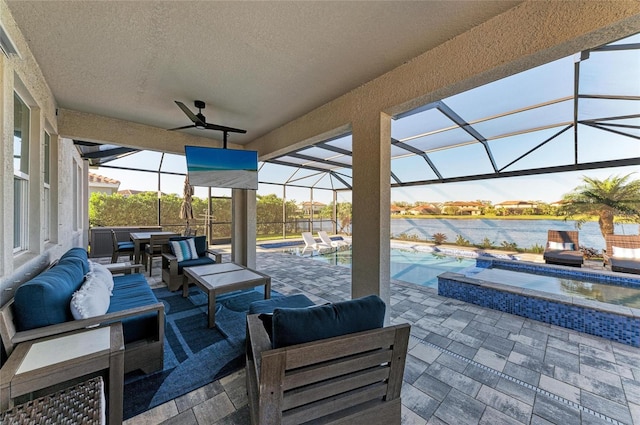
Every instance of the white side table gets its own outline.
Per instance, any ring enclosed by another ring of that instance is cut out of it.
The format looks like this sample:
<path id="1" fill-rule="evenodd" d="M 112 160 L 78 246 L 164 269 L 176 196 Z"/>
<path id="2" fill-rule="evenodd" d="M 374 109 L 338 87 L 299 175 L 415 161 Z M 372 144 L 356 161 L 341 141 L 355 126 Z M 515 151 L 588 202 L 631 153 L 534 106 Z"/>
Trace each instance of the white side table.
<path id="1" fill-rule="evenodd" d="M 0 410 L 5 410 L 12 406 L 14 398 L 98 372 L 103 371 L 108 378 L 108 401 L 107 399 L 109 425 L 122 424 L 124 367 L 124 343 L 121 323 L 118 322 L 106 327 L 92 328 L 22 343 L 18 345 L 0 371 Z"/>

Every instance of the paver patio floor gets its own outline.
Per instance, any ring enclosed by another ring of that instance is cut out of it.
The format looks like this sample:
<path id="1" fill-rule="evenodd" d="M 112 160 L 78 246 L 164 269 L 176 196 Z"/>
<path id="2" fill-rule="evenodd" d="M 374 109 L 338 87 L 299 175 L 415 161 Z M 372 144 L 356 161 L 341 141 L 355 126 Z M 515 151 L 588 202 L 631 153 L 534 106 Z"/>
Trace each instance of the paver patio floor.
<path id="1" fill-rule="evenodd" d="M 640 349 L 585 334 L 438 296 L 436 290 L 395 281 L 391 286 L 391 323 L 410 323 L 412 327 L 402 393 L 402 424 L 493 424 L 569 425 L 574 424 L 617 424 L 640 425 Z M 126 424 L 249 424 L 243 370 L 128 420 Z M 340 301 L 350 298 L 350 269 L 276 252 L 258 252 L 257 269 L 272 276 L 272 289 L 284 294 L 303 293 L 317 303 Z M 159 273 L 154 273 L 152 284 L 157 284 Z"/>

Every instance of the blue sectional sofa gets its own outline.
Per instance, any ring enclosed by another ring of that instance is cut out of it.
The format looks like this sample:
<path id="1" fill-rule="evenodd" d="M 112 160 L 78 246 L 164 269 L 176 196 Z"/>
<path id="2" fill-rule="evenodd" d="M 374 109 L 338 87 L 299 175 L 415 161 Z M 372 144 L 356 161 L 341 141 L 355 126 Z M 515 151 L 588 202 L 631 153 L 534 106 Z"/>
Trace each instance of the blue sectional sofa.
<path id="1" fill-rule="evenodd" d="M 93 325 L 122 322 L 125 345 L 125 373 L 140 368 L 145 374 L 162 369 L 163 365 L 164 325 L 165 327 L 164 304 L 158 301 L 143 275 L 137 273 L 114 276 L 108 310 L 104 314 L 78 320 L 74 319 L 70 305 L 73 294 L 80 289 L 90 268 L 86 250 L 82 248 L 71 248 L 55 264 L 32 279 L 18 287 L 12 299 L 0 309 L 0 334 L 5 351 L 10 354 L 17 343 L 80 329 Z"/>

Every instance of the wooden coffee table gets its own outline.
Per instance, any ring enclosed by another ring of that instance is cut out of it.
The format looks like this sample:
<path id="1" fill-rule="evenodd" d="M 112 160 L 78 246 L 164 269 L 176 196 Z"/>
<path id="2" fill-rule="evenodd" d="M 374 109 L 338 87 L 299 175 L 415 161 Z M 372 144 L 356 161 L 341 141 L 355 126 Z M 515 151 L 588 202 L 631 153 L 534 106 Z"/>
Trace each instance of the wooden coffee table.
<path id="1" fill-rule="evenodd" d="M 220 294 L 263 285 L 265 286 L 265 299 L 269 299 L 271 290 L 271 277 L 267 275 L 235 263 L 222 263 L 201 266 L 187 267 L 183 268 L 183 297 L 188 297 L 188 287 L 189 283 L 193 283 L 208 293 L 208 327 L 211 328 L 215 327 L 215 308 L 216 294 Z"/>

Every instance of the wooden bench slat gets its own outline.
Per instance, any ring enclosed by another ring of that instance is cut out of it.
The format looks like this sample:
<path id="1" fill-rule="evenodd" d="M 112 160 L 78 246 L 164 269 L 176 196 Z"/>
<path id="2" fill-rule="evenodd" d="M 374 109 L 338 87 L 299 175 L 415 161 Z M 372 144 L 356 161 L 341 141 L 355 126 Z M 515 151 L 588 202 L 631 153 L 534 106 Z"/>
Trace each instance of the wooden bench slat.
<path id="1" fill-rule="evenodd" d="M 392 357 L 394 351 L 387 349 L 378 350 L 338 359 L 332 361 L 310 366 L 300 369 L 285 372 L 285 376 L 283 384 L 283 390 L 287 391 L 303 385 L 307 385 L 336 377 L 388 363 Z"/>
<path id="2" fill-rule="evenodd" d="M 388 347 L 392 345 L 394 341 L 394 333 L 386 332 L 384 328 L 374 330 L 350 334 L 311 342 L 303 344 L 295 345 L 295 351 L 288 347 L 280 349 L 287 350 L 287 356 L 286 369 L 289 370 L 327 361 L 343 356 L 347 356 L 368 351 L 382 347 Z"/>
<path id="3" fill-rule="evenodd" d="M 386 385 L 383 383 L 378 383 L 365 388 L 361 388 L 336 396 L 283 412 L 282 421 L 282 425 L 296 425 L 319 418 L 327 414 L 327 412 L 332 412 L 357 406 L 378 398 L 382 399 L 386 392 Z"/>
<path id="4" fill-rule="evenodd" d="M 285 392 L 282 406 L 283 410 L 288 410 L 294 408 L 353 390 L 366 387 L 373 384 L 379 383 L 388 379 L 390 368 L 383 366 L 362 370 L 349 374 L 320 382 L 304 387 Z"/>

